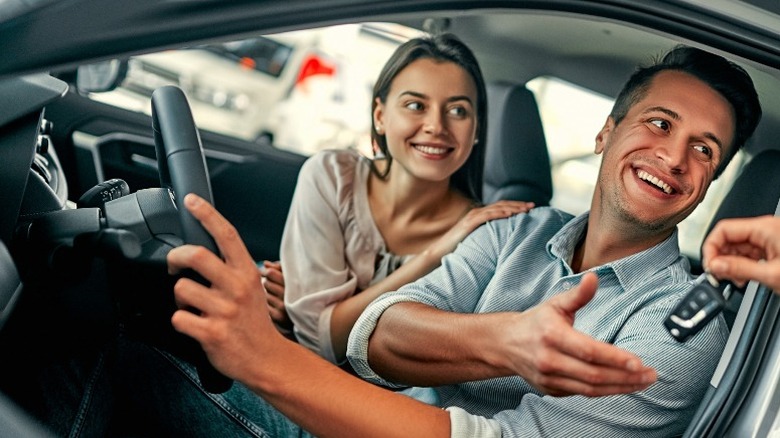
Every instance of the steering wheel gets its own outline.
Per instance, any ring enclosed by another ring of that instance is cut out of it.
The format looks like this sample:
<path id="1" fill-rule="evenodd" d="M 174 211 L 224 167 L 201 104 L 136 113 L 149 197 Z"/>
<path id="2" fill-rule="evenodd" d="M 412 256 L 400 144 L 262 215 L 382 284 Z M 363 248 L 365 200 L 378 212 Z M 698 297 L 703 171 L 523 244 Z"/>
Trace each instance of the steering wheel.
<path id="1" fill-rule="evenodd" d="M 214 241 L 197 219 L 192 216 L 183 204 L 183 198 L 188 193 L 194 193 L 213 204 L 211 187 L 200 138 L 184 93 L 176 86 L 166 86 L 155 90 L 151 97 L 152 109 L 152 123 L 161 187 L 171 191 L 177 208 L 184 243 L 200 245 L 219 255 L 218 249 Z M 194 339 L 184 336 L 193 345 L 194 361 L 201 383 L 206 390 L 213 393 L 222 393 L 231 387 L 232 381 L 220 373 L 211 365 L 203 351 Z M 183 274 L 204 284 L 208 283 L 194 271 Z"/>

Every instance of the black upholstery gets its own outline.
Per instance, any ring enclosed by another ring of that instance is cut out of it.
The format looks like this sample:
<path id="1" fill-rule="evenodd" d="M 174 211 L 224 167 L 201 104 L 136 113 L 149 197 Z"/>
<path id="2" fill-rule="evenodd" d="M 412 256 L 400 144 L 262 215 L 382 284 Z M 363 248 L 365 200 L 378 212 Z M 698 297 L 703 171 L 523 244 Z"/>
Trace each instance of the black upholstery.
<path id="1" fill-rule="evenodd" d="M 749 217 L 765 215 L 774 213 L 780 198 L 780 150 L 764 150 L 753 157 L 744 167 L 718 208 L 709 225 L 706 234 L 708 234 L 719 220 L 726 218 Z"/>
<path id="2" fill-rule="evenodd" d="M 749 217 L 774 214 L 780 197 L 780 150 L 764 150 L 753 157 L 744 167 L 718 208 L 709 225 L 706 234 L 708 234 L 719 220 L 728 218 Z M 730 296 L 723 313 L 729 328 L 731 328 L 742 300 L 742 293 L 735 293 Z M 699 263 L 692 263 L 693 273 L 699 273 L 703 270 Z"/>
<path id="3" fill-rule="evenodd" d="M 498 83 L 487 84 L 488 98 L 488 125 L 483 193 L 483 199 L 486 204 L 501 200 L 518 200 L 535 202 L 537 206 L 545 206 L 549 204 L 553 191 L 549 155 L 537 104 L 533 93 L 520 84 Z"/>

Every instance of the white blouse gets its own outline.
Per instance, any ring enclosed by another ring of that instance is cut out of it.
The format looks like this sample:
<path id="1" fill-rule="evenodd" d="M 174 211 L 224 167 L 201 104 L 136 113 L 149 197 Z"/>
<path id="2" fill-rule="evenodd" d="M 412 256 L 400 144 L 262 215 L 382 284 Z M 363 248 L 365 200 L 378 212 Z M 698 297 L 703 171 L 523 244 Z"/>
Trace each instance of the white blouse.
<path id="1" fill-rule="evenodd" d="M 413 255 L 397 256 L 387 251 L 385 243 L 373 219 L 368 202 L 368 180 L 370 173 L 370 161 L 354 150 L 327 150 L 318 153 L 308 159 L 301 169 L 284 231 L 280 250 L 282 269 L 285 280 L 285 306 L 294 325 L 294 332 L 298 342 L 330 361 L 336 363 L 331 341 L 330 328 L 331 315 L 335 305 L 387 276 Z"/>

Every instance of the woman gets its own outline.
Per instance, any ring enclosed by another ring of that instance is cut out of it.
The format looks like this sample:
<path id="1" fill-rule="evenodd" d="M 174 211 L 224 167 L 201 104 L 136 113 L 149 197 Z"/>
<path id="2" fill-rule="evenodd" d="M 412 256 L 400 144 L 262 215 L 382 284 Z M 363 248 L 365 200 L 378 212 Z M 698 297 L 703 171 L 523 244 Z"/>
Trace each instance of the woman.
<path id="1" fill-rule="evenodd" d="M 343 364 L 349 331 L 365 307 L 378 296 L 420 278 L 438 266 L 442 257 L 453 250 L 464 237 L 486 221 L 528 211 L 533 203 L 504 201 L 480 208 L 486 125 L 486 92 L 482 74 L 471 51 L 454 36 L 446 35 L 412 39 L 399 47 L 385 65 L 373 89 L 372 116 L 372 139 L 376 156 L 372 161 L 351 150 L 325 150 L 310 158 L 302 168 L 284 232 L 281 249 L 281 265 L 265 262 L 265 281 L 273 317 L 279 327 L 287 325 L 285 309 L 294 327 L 295 336 L 300 343 L 332 362 Z"/>

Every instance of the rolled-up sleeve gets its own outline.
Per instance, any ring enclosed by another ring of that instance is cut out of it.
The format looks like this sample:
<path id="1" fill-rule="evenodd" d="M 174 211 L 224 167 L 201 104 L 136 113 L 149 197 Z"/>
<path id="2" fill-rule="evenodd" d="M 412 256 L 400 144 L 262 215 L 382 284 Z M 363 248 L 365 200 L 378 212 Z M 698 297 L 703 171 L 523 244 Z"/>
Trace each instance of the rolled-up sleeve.
<path id="1" fill-rule="evenodd" d="M 461 313 L 473 313 L 483 291 L 493 276 L 500 251 L 503 246 L 503 236 L 508 234 L 506 223 L 487 223 L 473 232 L 453 252 L 442 259 L 442 265 L 424 277 L 404 286 L 397 291 L 384 294 L 373 301 L 360 316 L 350 333 L 347 350 L 347 357 L 353 368 L 362 378 L 387 387 L 397 388 L 404 387 L 385 380 L 372 370 L 368 362 L 369 340 L 383 312 L 390 307 L 401 302 L 413 302 L 422 303 L 443 310 Z"/>
<path id="2" fill-rule="evenodd" d="M 475 415 L 470 414 L 466 411 L 457 407 L 450 407 L 446 409 L 450 415 L 451 429 L 451 438 L 502 438 L 502 432 L 499 423 L 495 420 Z"/>

